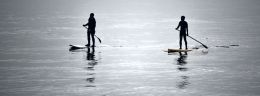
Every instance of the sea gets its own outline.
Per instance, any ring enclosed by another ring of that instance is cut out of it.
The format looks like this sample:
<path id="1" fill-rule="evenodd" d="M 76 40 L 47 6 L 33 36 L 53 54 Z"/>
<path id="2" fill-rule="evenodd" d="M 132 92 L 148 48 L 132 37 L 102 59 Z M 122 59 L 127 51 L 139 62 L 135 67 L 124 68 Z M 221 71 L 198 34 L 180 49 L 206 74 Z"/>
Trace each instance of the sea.
<path id="1" fill-rule="evenodd" d="M 260 0 L 1 0 L 0 8 L 0 96 L 260 96 L 260 37 Z M 170 48 L 179 48 L 179 31 L 175 30 L 178 25 L 181 16 L 185 16 L 188 23 L 189 35 L 209 47 L 205 49 L 201 44 L 188 37 L 188 48 L 193 51 L 178 53 L 177 52 L 171 53 L 165 52 Z M 96 21 L 96 36 L 101 39 L 101 44 L 96 38 L 96 47 L 94 47 L 72 50 L 69 45 L 79 45 L 84 46 L 87 42 L 87 29 L 81 26 L 87 23 L 90 13 L 94 13 Z"/>

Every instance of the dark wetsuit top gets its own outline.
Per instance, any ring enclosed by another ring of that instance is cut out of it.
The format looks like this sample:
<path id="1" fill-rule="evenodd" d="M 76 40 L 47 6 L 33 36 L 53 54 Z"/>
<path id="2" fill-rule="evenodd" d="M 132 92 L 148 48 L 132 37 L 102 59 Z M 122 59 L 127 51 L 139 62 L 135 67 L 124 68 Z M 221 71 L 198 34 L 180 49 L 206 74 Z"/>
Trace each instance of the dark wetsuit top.
<path id="1" fill-rule="evenodd" d="M 186 32 L 188 27 L 188 23 L 185 21 L 180 21 L 178 27 L 177 28 L 181 27 L 180 28 L 180 35 L 186 35 Z"/>
<path id="2" fill-rule="evenodd" d="M 89 18 L 88 21 L 89 22 L 85 25 L 88 25 L 88 31 L 93 34 L 95 34 L 96 21 L 94 17 L 93 18 Z"/>

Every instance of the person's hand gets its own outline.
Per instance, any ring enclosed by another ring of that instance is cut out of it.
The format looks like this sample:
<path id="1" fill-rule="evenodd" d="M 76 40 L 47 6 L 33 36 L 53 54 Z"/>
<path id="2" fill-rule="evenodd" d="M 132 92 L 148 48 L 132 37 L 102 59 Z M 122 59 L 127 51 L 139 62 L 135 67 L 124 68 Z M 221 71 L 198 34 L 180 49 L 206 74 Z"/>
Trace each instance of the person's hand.
<path id="1" fill-rule="evenodd" d="M 189 36 L 189 34 L 186 35 Z"/>
<path id="2" fill-rule="evenodd" d="M 178 30 L 178 28 L 174 28 L 177 30 Z"/>

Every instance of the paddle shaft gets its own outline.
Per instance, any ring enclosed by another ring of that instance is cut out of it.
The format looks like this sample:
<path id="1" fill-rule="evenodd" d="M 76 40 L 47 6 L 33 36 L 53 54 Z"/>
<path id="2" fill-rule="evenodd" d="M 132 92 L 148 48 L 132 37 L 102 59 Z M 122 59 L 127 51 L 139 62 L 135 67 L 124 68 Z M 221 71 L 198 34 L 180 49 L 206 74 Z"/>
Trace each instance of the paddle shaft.
<path id="1" fill-rule="evenodd" d="M 203 45 L 202 46 L 206 48 L 207 49 L 209 48 L 204 44 L 192 37 L 188 35 L 188 37 L 189 37 L 199 43 Z M 179 31 L 181 30 L 176 30 Z"/>
<path id="2" fill-rule="evenodd" d="M 203 48 L 204 46 L 207 50 L 208 48 L 208 47 L 199 41 L 194 38 L 190 36 L 187 36 L 199 43 L 203 45 Z"/>
<path id="3" fill-rule="evenodd" d="M 99 41 L 101 44 L 101 40 L 98 36 L 94 35 Z M 84 26 L 87 30 L 88 28 Z"/>

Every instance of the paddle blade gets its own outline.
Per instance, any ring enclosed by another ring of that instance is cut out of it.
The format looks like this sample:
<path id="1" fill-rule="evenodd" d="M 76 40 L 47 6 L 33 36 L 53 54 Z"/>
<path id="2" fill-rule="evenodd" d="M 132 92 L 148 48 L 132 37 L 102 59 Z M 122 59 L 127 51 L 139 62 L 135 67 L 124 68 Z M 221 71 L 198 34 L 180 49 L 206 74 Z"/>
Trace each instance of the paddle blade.
<path id="1" fill-rule="evenodd" d="M 101 44 L 101 39 L 95 35 L 95 36 L 99 41 Z"/>
<path id="2" fill-rule="evenodd" d="M 101 44 L 101 39 L 99 37 L 98 39 Z"/>
<path id="3" fill-rule="evenodd" d="M 207 49 L 209 48 L 205 45 L 202 46 L 205 47 Z"/>

